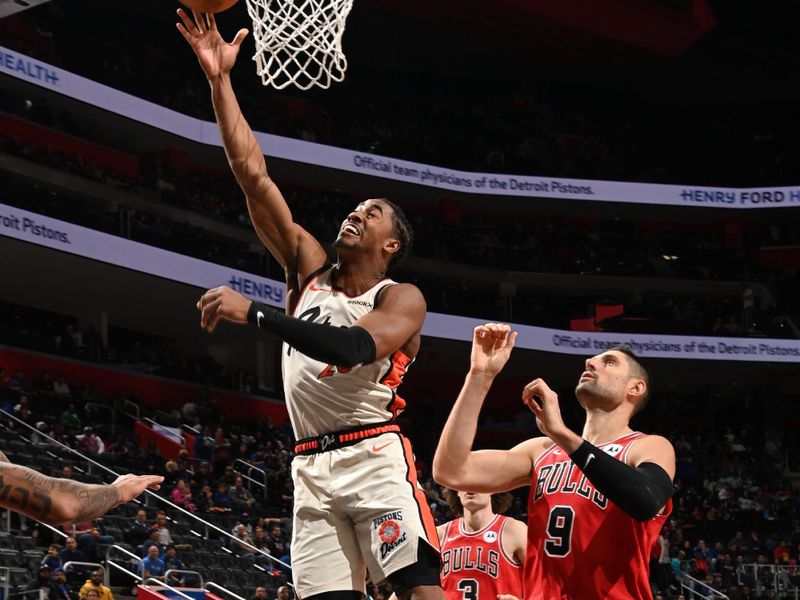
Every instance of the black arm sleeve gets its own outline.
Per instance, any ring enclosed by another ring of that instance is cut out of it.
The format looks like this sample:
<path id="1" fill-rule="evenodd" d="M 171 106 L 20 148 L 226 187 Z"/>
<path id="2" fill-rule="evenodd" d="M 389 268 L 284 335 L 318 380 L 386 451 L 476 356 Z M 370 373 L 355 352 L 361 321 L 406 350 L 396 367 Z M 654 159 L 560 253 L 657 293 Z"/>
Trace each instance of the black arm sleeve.
<path id="1" fill-rule="evenodd" d="M 366 364 L 376 361 L 376 347 L 372 336 L 364 329 L 358 326 L 346 327 L 335 327 L 307 321 L 288 316 L 283 312 L 261 303 L 253 302 L 248 310 L 248 321 L 276 334 L 289 344 L 310 358 L 338 366 L 350 368 L 360 364 Z"/>
<path id="2" fill-rule="evenodd" d="M 616 504 L 626 513 L 638 521 L 643 522 L 655 517 L 671 496 L 673 491 L 672 480 L 662 467 L 654 463 L 646 462 L 634 468 L 615 458 L 585 440 L 580 447 L 570 455 L 571 459 L 598 491 Z"/>

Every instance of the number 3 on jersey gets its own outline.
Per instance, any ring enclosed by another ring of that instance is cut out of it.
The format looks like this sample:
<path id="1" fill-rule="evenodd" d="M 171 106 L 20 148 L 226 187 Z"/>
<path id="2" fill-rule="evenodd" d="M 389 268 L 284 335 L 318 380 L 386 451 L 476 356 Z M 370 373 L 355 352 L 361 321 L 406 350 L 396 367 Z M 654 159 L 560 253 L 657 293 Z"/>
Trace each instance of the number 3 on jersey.
<path id="1" fill-rule="evenodd" d="M 572 506 L 558 505 L 552 508 L 548 517 L 547 532 L 548 537 L 544 542 L 544 549 L 547 555 L 553 557 L 562 558 L 568 555 L 571 550 L 571 537 L 573 528 L 574 512 Z"/>
<path id="2" fill-rule="evenodd" d="M 457 589 L 462 592 L 463 600 L 478 600 L 478 591 L 479 587 L 478 582 L 474 579 L 460 579 L 457 585 Z"/>

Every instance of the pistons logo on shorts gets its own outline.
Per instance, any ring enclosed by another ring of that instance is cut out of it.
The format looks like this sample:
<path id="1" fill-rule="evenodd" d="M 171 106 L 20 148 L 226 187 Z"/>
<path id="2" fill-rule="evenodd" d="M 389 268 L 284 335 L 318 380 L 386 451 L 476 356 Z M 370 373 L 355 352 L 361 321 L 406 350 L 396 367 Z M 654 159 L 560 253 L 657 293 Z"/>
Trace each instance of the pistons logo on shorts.
<path id="1" fill-rule="evenodd" d="M 390 519 L 381 523 L 378 531 L 378 535 L 382 542 L 386 544 L 391 544 L 399 538 L 400 534 L 400 527 L 396 521 Z"/>

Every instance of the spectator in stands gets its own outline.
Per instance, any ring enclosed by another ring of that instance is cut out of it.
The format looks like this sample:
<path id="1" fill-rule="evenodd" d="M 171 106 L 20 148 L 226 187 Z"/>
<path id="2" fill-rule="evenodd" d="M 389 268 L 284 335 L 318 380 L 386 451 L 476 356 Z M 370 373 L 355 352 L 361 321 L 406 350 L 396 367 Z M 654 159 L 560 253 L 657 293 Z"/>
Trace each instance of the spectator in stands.
<path id="1" fill-rule="evenodd" d="M 176 485 L 179 479 L 184 478 L 184 474 L 179 471 L 176 461 L 169 460 L 164 463 L 164 490 L 169 494 Z"/>
<path id="2" fill-rule="evenodd" d="M 100 569 L 95 569 L 91 574 L 89 578 L 80 589 L 79 594 L 80 600 L 91 600 L 88 595 L 89 592 L 95 592 L 97 595 L 97 600 L 114 600 L 113 594 L 110 588 L 103 584 L 103 571 Z"/>
<path id="3" fill-rule="evenodd" d="M 52 570 L 48 565 L 43 563 L 38 569 L 36 578 L 31 580 L 24 589 L 25 592 L 34 592 L 42 589 L 49 590 L 51 586 L 51 576 Z M 25 598 L 29 597 L 27 594 Z"/>
<path id="4" fill-rule="evenodd" d="M 29 405 L 29 399 L 26 394 L 22 394 L 19 398 L 17 404 L 13 407 L 13 412 L 18 418 L 22 418 L 20 415 L 23 410 L 30 410 Z"/>
<path id="5" fill-rule="evenodd" d="M 61 415 L 60 422 L 67 431 L 78 431 L 81 427 L 81 420 L 76 412 L 74 403 L 70 403 L 67 408 Z"/>
<path id="6" fill-rule="evenodd" d="M 257 586 L 255 593 L 251 596 L 249 600 L 268 600 L 267 595 L 266 587 L 262 586 Z"/>
<path id="7" fill-rule="evenodd" d="M 232 511 L 232 501 L 229 494 L 227 484 L 220 482 L 217 487 L 217 490 L 213 493 L 212 500 L 212 509 L 218 511 Z"/>
<path id="8" fill-rule="evenodd" d="M 182 448 L 179 452 L 177 457 L 175 460 L 179 470 L 180 470 L 187 474 L 186 480 L 190 479 L 188 476 L 192 474 L 192 466 L 190 457 L 186 448 Z"/>
<path id="9" fill-rule="evenodd" d="M 284 585 L 279 587 L 277 591 L 277 600 L 291 600 L 291 594 L 290 590 L 288 586 Z"/>
<path id="10" fill-rule="evenodd" d="M 150 527 L 147 521 L 146 511 L 143 508 L 137 511 L 136 516 L 131 522 L 128 528 L 124 533 L 124 537 L 126 542 L 136 547 L 140 554 L 143 554 L 141 547 L 146 540 L 150 538 Z"/>
<path id="11" fill-rule="evenodd" d="M 167 521 L 167 515 L 163 511 L 156 514 L 155 524 L 151 527 L 158 533 L 159 546 L 163 549 L 173 543 L 171 533 Z"/>
<path id="12" fill-rule="evenodd" d="M 53 393 L 57 396 L 61 398 L 67 398 L 71 397 L 71 391 L 67 383 L 64 375 L 62 373 L 58 378 L 53 384 Z"/>
<path id="13" fill-rule="evenodd" d="M 52 573 L 50 590 L 48 596 L 48 600 L 77 600 L 76 595 L 70 589 L 67 583 L 67 579 L 63 568 L 57 568 Z"/>
<path id="14" fill-rule="evenodd" d="M 214 484 L 210 468 L 210 463 L 203 461 L 199 465 L 194 474 L 191 485 L 192 489 L 197 493 L 205 486 L 211 486 Z"/>
<path id="15" fill-rule="evenodd" d="M 75 436 L 79 443 L 79 449 L 89 454 L 94 455 L 105 453 L 105 446 L 101 438 L 95 434 L 91 426 L 86 425 L 83 430 L 83 434 Z"/>
<path id="16" fill-rule="evenodd" d="M 180 479 L 177 483 L 177 486 L 173 489 L 171 494 L 172 500 L 175 504 L 193 513 L 196 512 L 196 507 L 192 500 L 192 495 L 190 490 L 184 479 Z"/>
<path id="17" fill-rule="evenodd" d="M 198 512 L 205 512 L 218 510 L 214 507 L 213 500 L 213 492 L 209 485 L 203 485 L 198 495 L 196 496 L 197 508 Z"/>
<path id="18" fill-rule="evenodd" d="M 65 539 L 65 547 L 61 550 L 59 555 L 61 560 L 62 565 L 70 561 L 87 562 L 87 557 L 78 547 L 76 539 L 70 536 Z"/>
<path id="19" fill-rule="evenodd" d="M 46 422 L 42 421 L 38 421 L 35 426 L 37 430 L 31 434 L 31 443 L 35 446 L 45 446 L 51 443 L 47 436 L 49 436 L 49 428 Z"/>
<path id="20" fill-rule="evenodd" d="M 791 548 L 784 539 L 780 539 L 782 540 L 777 544 L 773 550 L 773 560 L 776 562 L 782 560 L 784 554 L 790 555 L 791 551 Z"/>
<path id="21" fill-rule="evenodd" d="M 66 479 L 73 479 L 73 469 L 71 465 L 65 465 L 62 467 L 61 478 Z"/>
<path id="22" fill-rule="evenodd" d="M 229 490 L 235 485 L 236 478 L 237 476 L 232 465 L 225 465 L 223 475 L 219 478 L 218 482 L 226 484 Z"/>
<path id="23" fill-rule="evenodd" d="M 156 546 L 159 550 L 162 555 L 164 554 L 166 547 L 160 544 L 160 536 L 158 528 L 154 525 L 150 528 L 150 535 L 149 539 L 144 542 L 141 547 L 141 556 L 146 557 L 151 546 Z"/>
<path id="24" fill-rule="evenodd" d="M 290 550 L 289 543 L 284 539 L 282 527 L 276 524 L 272 527 L 269 541 L 267 543 L 267 550 L 271 556 L 280 560 L 284 563 L 291 565 Z M 286 571 L 285 567 L 280 566 L 280 570 Z"/>
<path id="25" fill-rule="evenodd" d="M 173 570 L 186 570 L 187 567 L 177 554 L 176 546 L 171 544 L 166 549 L 162 558 L 165 564 L 166 571 Z M 173 586 L 177 585 L 184 586 L 188 584 L 194 584 L 192 580 L 197 579 L 187 574 L 171 574 L 165 583 Z"/>
<path id="26" fill-rule="evenodd" d="M 251 540 L 252 545 L 259 549 L 268 551 L 267 548 L 268 538 L 265 531 L 264 527 L 260 525 L 256 525 L 253 530 L 252 541 Z"/>
<path id="27" fill-rule="evenodd" d="M 62 563 L 59 554 L 60 550 L 60 546 L 54 543 L 49 545 L 47 553 L 42 559 L 41 564 L 43 566 L 48 566 L 52 572 L 55 568 L 62 567 Z M 49 578 L 50 573 L 48 573 Z"/>
<path id="28" fill-rule="evenodd" d="M 250 491 L 243 484 L 243 479 L 240 475 L 235 477 L 235 483 L 234 487 L 230 492 L 231 499 L 233 503 L 233 507 L 235 511 L 244 515 L 252 514 L 257 507 L 255 499 Z"/>
<path id="29" fill-rule="evenodd" d="M 115 541 L 112 536 L 105 534 L 102 523 L 102 518 L 97 520 L 74 524 L 71 528 L 71 532 L 77 541 L 79 549 L 85 554 L 90 562 L 98 562 L 100 558 L 97 546 L 99 544 L 113 544 Z"/>
<path id="30" fill-rule="evenodd" d="M 214 438 L 210 435 L 210 429 L 207 425 L 202 427 L 201 434 L 195 438 L 194 453 L 195 457 L 199 460 L 210 462 L 212 457 L 215 446 Z"/>
<path id="31" fill-rule="evenodd" d="M 252 545 L 252 541 L 246 527 L 243 523 L 238 523 L 234 528 L 232 533 L 233 533 L 235 539 L 231 539 L 229 548 L 235 556 L 248 560 L 254 560 L 255 556 L 252 549 L 248 546 Z"/>
<path id="32" fill-rule="evenodd" d="M 166 570 L 166 566 L 164 561 L 160 556 L 160 551 L 158 546 L 153 545 L 148 548 L 147 556 L 143 560 L 143 579 L 154 578 L 159 579 L 163 581 Z"/>

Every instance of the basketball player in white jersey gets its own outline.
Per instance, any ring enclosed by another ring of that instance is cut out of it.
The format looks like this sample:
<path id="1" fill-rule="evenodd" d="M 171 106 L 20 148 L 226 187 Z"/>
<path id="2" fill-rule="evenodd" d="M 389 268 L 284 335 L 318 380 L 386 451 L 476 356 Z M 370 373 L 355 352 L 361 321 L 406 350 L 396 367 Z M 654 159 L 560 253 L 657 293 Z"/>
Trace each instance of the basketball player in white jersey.
<path id="1" fill-rule="evenodd" d="M 393 420 L 406 404 L 396 392 L 407 367 L 417 354 L 426 307 L 422 294 L 414 285 L 396 283 L 387 278 L 387 270 L 410 251 L 413 232 L 400 208 L 385 198 L 362 201 L 344 220 L 334 245 L 338 261 L 331 265 L 321 244 L 293 219 L 282 194 L 267 172 L 264 156 L 242 114 L 231 85 L 230 72 L 247 31 L 242 29 L 231 43 L 223 42 L 212 15 L 188 15 L 180 9 L 178 29 L 193 49 L 210 84 L 213 105 L 229 163 L 243 192 L 256 233 L 286 271 L 287 293 L 286 313 L 252 302 L 227 287 L 211 289 L 200 299 L 201 326 L 212 332 L 221 319 L 265 328 L 283 338 L 283 375 L 287 406 L 297 442 L 292 468 L 295 487 L 294 524 L 292 544 L 294 585 L 302 600 L 351 600 L 365 596 L 365 567 L 374 581 L 391 580 L 401 599 L 444 600 L 439 581 L 438 541 L 432 516 L 418 483 L 410 445 Z"/>

